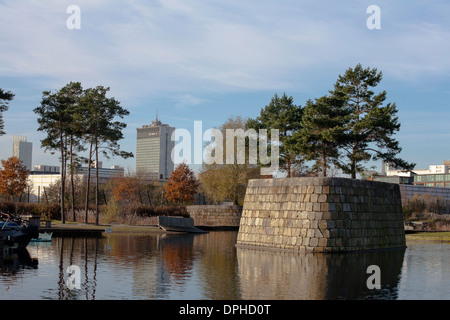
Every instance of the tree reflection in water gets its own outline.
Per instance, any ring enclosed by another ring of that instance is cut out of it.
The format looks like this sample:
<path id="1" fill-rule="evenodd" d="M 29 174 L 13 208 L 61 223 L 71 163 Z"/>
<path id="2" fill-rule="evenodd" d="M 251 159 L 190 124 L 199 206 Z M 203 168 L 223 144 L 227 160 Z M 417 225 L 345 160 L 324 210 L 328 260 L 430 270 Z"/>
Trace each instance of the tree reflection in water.
<path id="1" fill-rule="evenodd" d="M 38 267 L 38 258 L 32 258 L 26 248 L 15 252 L 6 252 L 0 255 L 0 270 L 3 277 L 13 277 L 17 274 L 28 268 L 37 269 Z"/>
<path id="2" fill-rule="evenodd" d="M 39 263 L 28 254 L 2 261 L 1 284 L 4 290 L 0 292 L 0 298 L 7 299 L 59 299 L 63 300 L 134 299 L 208 299 L 216 300 L 297 299 L 398 299 L 399 283 L 405 251 L 401 250 L 342 254 L 323 254 L 282 252 L 239 248 L 235 248 L 237 232 L 215 231 L 207 234 L 196 235 L 188 234 L 112 234 L 105 238 L 53 238 L 51 243 L 41 243 L 30 247 L 30 253 L 39 257 Z M 371 265 L 378 265 L 381 271 L 381 289 L 368 289 L 366 283 L 369 276 L 366 269 Z M 80 268 L 80 289 L 69 290 L 67 268 L 73 264 Z"/>
<path id="3" fill-rule="evenodd" d="M 66 238 L 55 238 L 51 241 L 55 241 L 59 254 L 58 300 L 65 300 L 80 299 L 83 294 L 85 300 L 95 300 L 95 296 L 97 283 L 97 259 L 99 243 L 99 238 Z M 67 285 L 68 274 L 67 273 L 67 268 L 72 265 L 76 265 L 85 271 L 80 275 L 80 289 L 70 289 Z M 92 280 L 90 277 L 91 268 L 92 270 Z"/>

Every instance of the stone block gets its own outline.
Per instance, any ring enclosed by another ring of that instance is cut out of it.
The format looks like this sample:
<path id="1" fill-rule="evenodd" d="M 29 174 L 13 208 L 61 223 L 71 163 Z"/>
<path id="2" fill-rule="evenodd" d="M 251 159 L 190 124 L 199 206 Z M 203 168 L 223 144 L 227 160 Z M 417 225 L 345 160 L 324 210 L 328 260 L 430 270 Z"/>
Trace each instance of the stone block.
<path id="1" fill-rule="evenodd" d="M 318 238 L 311 238 L 309 242 L 309 246 L 313 247 L 317 247 L 319 243 Z"/>

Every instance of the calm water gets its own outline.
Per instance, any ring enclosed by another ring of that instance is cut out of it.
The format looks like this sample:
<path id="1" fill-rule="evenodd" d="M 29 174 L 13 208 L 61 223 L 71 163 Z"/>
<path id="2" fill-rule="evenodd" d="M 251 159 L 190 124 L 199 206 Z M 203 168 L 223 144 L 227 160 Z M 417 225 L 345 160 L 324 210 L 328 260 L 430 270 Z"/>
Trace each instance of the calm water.
<path id="1" fill-rule="evenodd" d="M 136 235 L 114 234 L 101 239 L 67 238 L 54 238 L 51 243 L 31 243 L 24 254 L 5 257 L 1 263 L 0 288 L 0 299 L 30 299 L 37 300 L 52 299 L 113 300 L 136 299 L 223 299 L 227 300 L 242 299 L 393 299 L 450 299 L 450 244 L 409 242 L 406 250 L 337 255 L 299 254 L 243 249 L 235 247 L 237 232 L 227 231 L 196 235 Z M 368 276 L 367 269 L 368 265 L 379 265 L 381 272 L 381 289 L 368 289 L 366 283 Z M 69 290 L 66 284 L 68 276 L 66 271 L 69 264 L 80 267 L 80 289 Z"/>

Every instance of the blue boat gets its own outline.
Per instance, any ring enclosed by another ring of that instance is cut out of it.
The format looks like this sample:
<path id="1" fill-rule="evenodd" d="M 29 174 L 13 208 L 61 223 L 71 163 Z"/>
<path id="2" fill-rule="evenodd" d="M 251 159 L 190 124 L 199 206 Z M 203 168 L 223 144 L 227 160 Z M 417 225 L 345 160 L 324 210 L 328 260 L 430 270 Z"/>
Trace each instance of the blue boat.
<path id="1" fill-rule="evenodd" d="M 14 217 L 12 215 L 4 213 L 0 213 L 2 218 L 0 221 L 0 239 L 3 241 L 5 249 L 25 249 L 30 242 L 32 238 L 39 238 L 39 228 L 36 226 L 30 224 L 29 221 Z"/>

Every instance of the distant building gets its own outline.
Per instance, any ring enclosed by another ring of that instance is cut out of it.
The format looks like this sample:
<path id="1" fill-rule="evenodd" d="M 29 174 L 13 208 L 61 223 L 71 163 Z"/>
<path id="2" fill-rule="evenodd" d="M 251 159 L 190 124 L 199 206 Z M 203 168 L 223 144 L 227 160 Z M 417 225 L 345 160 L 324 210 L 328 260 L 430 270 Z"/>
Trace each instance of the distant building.
<path id="1" fill-rule="evenodd" d="M 124 176 L 124 168 L 119 166 L 113 166 L 110 168 L 103 168 L 102 166 L 102 162 L 99 162 L 98 171 L 99 179 L 99 183 L 103 183 L 110 179 Z M 80 167 L 82 168 L 78 168 L 78 170 L 77 174 L 82 175 L 83 179 L 87 179 L 88 173 L 88 167 Z M 90 175 L 90 180 L 94 182 L 96 181 L 96 174 L 95 163 L 94 161 L 92 168 L 91 166 Z"/>
<path id="2" fill-rule="evenodd" d="M 41 172 L 50 173 L 60 173 L 60 168 L 59 166 L 41 165 L 35 165 L 33 171 L 36 172 L 43 173 Z"/>
<path id="3" fill-rule="evenodd" d="M 22 162 L 22 163 L 27 169 L 31 171 L 32 169 L 32 144 L 31 142 L 27 142 L 27 138 L 24 136 L 13 136 L 13 151 L 12 153 L 14 157 L 18 157 Z"/>
<path id="4" fill-rule="evenodd" d="M 28 200 L 31 202 L 42 202 L 45 197 L 46 190 L 52 185 L 58 181 L 59 181 L 61 177 L 60 173 L 49 173 L 36 171 L 32 171 L 28 177 L 29 192 L 29 196 Z"/>
<path id="5" fill-rule="evenodd" d="M 450 188 L 450 161 L 444 161 L 442 165 L 431 165 L 428 170 L 424 169 L 420 170 L 413 170 L 414 174 L 414 185 Z"/>
<path id="6" fill-rule="evenodd" d="M 156 120 L 150 125 L 145 125 L 141 128 L 137 128 L 136 164 L 136 170 L 141 173 L 145 174 L 150 180 L 167 180 L 174 169 L 174 165 L 171 154 L 175 143 L 170 139 L 175 129 L 167 124 L 162 124 L 156 116 Z"/>
<path id="7" fill-rule="evenodd" d="M 35 167 L 36 170 L 32 171 L 29 176 L 28 181 L 30 187 L 29 192 L 29 201 L 34 202 L 39 202 L 44 201 L 46 189 L 61 179 L 60 168 L 59 166 L 54 166 L 40 165 Z M 99 162 L 99 184 L 104 183 L 110 179 L 124 176 L 124 168 L 119 166 L 114 166 L 110 168 L 102 168 L 101 162 Z M 88 167 L 80 167 L 75 176 L 82 179 L 87 179 L 88 173 Z M 90 179 L 92 183 L 95 183 L 96 177 L 95 162 L 91 168 L 91 174 Z M 69 179 L 69 175 L 67 175 L 67 179 Z"/>
<path id="8" fill-rule="evenodd" d="M 444 161 L 442 165 L 430 165 L 428 169 L 415 169 L 411 171 L 406 171 L 398 170 L 387 164 L 383 163 L 382 168 L 382 174 L 373 177 L 373 181 L 379 181 L 403 184 L 408 184 L 422 186 L 437 187 L 450 188 L 450 161 Z"/>

